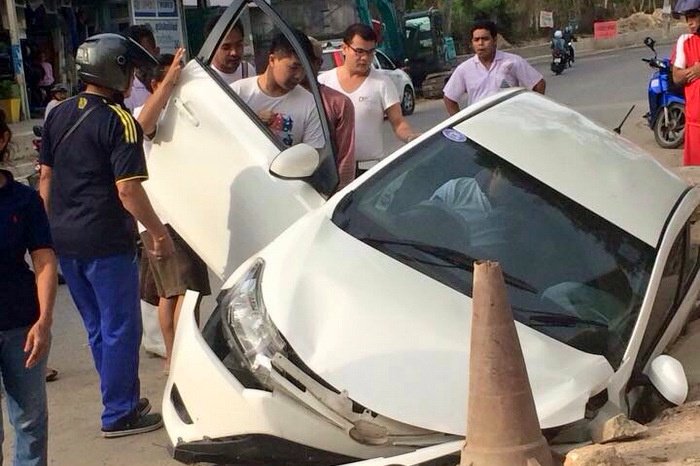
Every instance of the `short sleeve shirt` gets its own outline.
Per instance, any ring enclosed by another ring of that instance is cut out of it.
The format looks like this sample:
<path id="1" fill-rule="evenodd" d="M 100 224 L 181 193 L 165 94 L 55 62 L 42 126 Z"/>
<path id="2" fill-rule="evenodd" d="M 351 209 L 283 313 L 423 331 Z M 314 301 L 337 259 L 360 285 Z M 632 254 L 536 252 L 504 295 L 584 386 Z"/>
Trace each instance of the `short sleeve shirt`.
<path id="1" fill-rule="evenodd" d="M 675 57 L 673 63 L 674 67 L 682 69 L 692 66 L 700 61 L 700 37 L 696 34 L 684 34 L 678 39 L 675 50 Z M 700 105 L 700 80 L 696 80 L 687 84 L 684 89 L 687 107 L 685 116 L 687 121 L 692 122 L 697 122 L 700 118 L 700 114 L 697 110 Z"/>
<path id="2" fill-rule="evenodd" d="M 353 92 L 348 92 L 343 89 L 338 79 L 337 68 L 321 74 L 318 78 L 319 82 L 346 95 L 352 101 L 355 111 L 355 157 L 356 161 L 379 160 L 385 157 L 382 131 L 384 114 L 387 109 L 399 102 L 397 90 L 390 78 L 375 69 L 371 69 L 369 74 L 362 84 Z"/>
<path id="3" fill-rule="evenodd" d="M 252 110 L 257 113 L 264 111 L 269 111 L 273 113 L 273 117 L 269 127 L 282 143 L 288 147 L 303 142 L 318 149 L 325 147 L 325 139 L 322 129 L 319 114 L 316 108 L 315 100 L 312 94 L 302 87 L 298 85 L 282 96 L 270 96 L 264 93 L 258 84 L 258 76 L 239 80 L 231 84 L 231 87 Z"/>
<path id="4" fill-rule="evenodd" d="M 143 137 L 141 128 L 134 118 L 124 108 L 98 95 L 84 93 L 66 101 L 52 111 L 44 126 L 40 163 L 52 167 L 52 177 L 49 204 L 49 218 L 56 250 L 59 256 L 77 258 L 92 258 L 127 253 L 135 251 L 135 221 L 125 209 L 120 201 L 116 184 L 128 180 L 147 180 L 146 164 L 143 149 Z M 57 147 L 59 140 L 79 119 L 88 109 L 96 107 L 68 137 Z"/>
<path id="5" fill-rule="evenodd" d="M 129 96 L 124 99 L 124 105 L 131 111 L 140 106 L 142 106 L 151 94 L 151 93 L 143 83 L 135 76 L 134 76 L 130 90 Z"/>
<path id="6" fill-rule="evenodd" d="M 249 63 L 244 61 L 240 63 L 240 64 L 233 73 L 227 73 L 219 70 L 216 66 L 212 65 L 212 69 L 228 84 L 232 84 L 232 83 L 244 78 L 252 77 L 256 75 L 256 69 Z"/>
<path id="7" fill-rule="evenodd" d="M 30 326 L 35 323 L 39 316 L 39 306 L 34 274 L 30 269 L 25 259 L 26 253 L 45 248 L 53 248 L 48 221 L 39 195 L 31 188 L 14 181 L 9 171 L 1 170 L 8 181 L 0 190 L 0 277 L 0 331 Z"/>
<path id="8" fill-rule="evenodd" d="M 516 87 L 520 86 L 531 89 L 544 77 L 524 59 L 517 55 L 497 50 L 494 60 L 489 69 L 484 66 L 476 55 L 467 60 L 455 69 L 443 90 L 444 96 L 457 103 L 466 92 L 469 106 L 470 105 L 498 92 L 503 88 Z"/>

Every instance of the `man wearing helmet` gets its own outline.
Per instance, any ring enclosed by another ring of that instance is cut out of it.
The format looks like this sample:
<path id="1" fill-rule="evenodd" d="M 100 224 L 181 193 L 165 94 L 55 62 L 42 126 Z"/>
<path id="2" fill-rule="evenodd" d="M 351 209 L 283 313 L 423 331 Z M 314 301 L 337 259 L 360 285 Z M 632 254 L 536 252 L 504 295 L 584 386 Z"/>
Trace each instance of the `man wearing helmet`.
<path id="1" fill-rule="evenodd" d="M 689 29 L 689 34 L 682 35 L 677 41 L 673 66 L 673 83 L 683 86 L 686 100 L 684 147 L 684 165 L 700 165 L 700 78 L 700 38 L 698 31 L 700 24 L 700 0 L 678 0 L 673 11 L 675 17 L 684 16 Z"/>
<path id="2" fill-rule="evenodd" d="M 102 431 L 103 437 L 117 437 L 151 431 L 163 426 L 160 414 L 149 414 L 150 402 L 140 397 L 138 373 L 141 331 L 134 217 L 143 224 L 155 239 L 152 254 L 163 259 L 172 254 L 173 244 L 168 232 L 154 212 L 141 184 L 147 177 L 141 128 L 127 111 L 117 104 L 132 84 L 134 68 L 157 65 L 155 59 L 134 40 L 115 34 L 100 34 L 87 39 L 78 49 L 76 59 L 78 75 L 86 85 L 86 91 L 56 107 L 45 122 L 40 160 L 41 166 L 40 192 L 46 206 L 59 260 L 73 299 L 85 324 L 95 365 L 99 375 L 103 402 Z"/>
<path id="3" fill-rule="evenodd" d="M 556 30 L 554 33 L 553 38 L 551 42 L 551 50 L 559 50 L 564 55 L 568 54 L 566 48 L 567 48 L 566 43 L 563 38 L 563 34 L 561 30 Z"/>

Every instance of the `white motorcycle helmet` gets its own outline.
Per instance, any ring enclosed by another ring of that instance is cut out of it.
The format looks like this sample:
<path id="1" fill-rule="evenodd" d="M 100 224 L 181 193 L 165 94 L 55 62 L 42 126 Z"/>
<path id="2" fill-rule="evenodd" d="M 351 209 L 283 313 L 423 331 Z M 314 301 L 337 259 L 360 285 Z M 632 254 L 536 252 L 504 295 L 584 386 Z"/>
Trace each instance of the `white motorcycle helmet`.
<path id="1" fill-rule="evenodd" d="M 563 38 L 563 34 L 561 30 L 556 30 L 554 34 L 554 38 L 559 39 Z"/>

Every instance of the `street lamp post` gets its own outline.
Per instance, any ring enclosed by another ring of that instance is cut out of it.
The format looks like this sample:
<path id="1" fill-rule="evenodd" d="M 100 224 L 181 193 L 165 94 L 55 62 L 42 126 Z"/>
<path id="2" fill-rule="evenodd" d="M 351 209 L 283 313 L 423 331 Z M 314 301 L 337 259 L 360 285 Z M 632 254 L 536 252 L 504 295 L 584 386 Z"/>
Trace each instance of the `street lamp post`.
<path id="1" fill-rule="evenodd" d="M 8 22 L 8 27 L 10 34 L 12 57 L 15 79 L 20 88 L 21 98 L 22 115 L 23 119 L 29 119 L 31 118 L 25 78 L 24 72 L 22 52 L 19 35 L 19 29 L 17 21 L 16 7 L 14 0 L 5 0 Z"/>

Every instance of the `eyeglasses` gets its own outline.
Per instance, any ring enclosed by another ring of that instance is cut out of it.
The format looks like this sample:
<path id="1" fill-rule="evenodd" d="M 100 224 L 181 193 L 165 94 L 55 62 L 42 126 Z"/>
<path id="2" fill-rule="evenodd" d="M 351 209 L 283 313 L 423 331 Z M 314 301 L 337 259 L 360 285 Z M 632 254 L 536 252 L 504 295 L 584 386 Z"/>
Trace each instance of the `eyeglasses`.
<path id="1" fill-rule="evenodd" d="M 369 49 L 357 48 L 356 48 L 351 45 L 346 43 L 345 45 L 351 49 L 355 54 L 359 56 L 366 55 L 372 55 L 376 52 L 376 48 Z"/>

